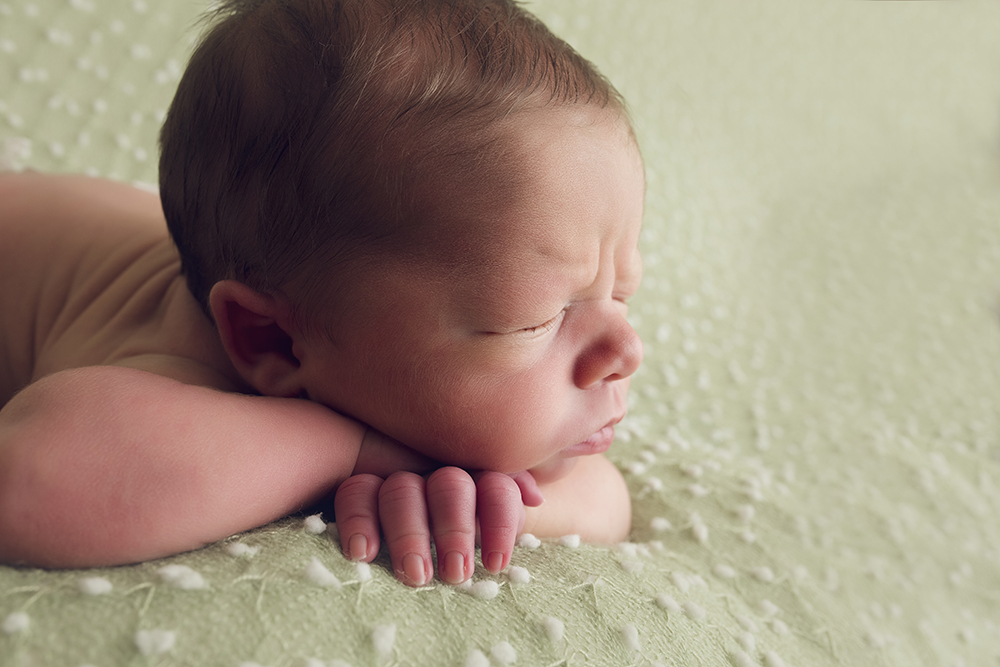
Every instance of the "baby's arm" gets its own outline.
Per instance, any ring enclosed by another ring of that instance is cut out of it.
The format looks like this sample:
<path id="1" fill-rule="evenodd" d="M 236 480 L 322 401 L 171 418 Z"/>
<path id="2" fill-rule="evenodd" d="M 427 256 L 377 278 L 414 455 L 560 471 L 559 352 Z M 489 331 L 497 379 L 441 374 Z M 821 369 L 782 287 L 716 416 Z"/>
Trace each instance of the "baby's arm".
<path id="1" fill-rule="evenodd" d="M 539 487 L 545 498 L 545 503 L 538 507 L 528 508 L 524 531 L 540 537 L 555 537 L 577 534 L 586 542 L 596 544 L 613 544 L 625 540 L 631 530 L 631 500 L 625 481 L 616 467 L 603 455 L 580 456 L 569 474 L 553 481 L 540 483 Z"/>
<path id="2" fill-rule="evenodd" d="M 55 567 L 101 566 L 145 560 L 193 549 L 292 513 L 331 493 L 354 469 L 365 430 L 361 424 L 308 401 L 233 394 L 184 383 L 142 371 L 116 367 L 90 367 L 59 372 L 28 386 L 0 410 L 0 562 Z"/>

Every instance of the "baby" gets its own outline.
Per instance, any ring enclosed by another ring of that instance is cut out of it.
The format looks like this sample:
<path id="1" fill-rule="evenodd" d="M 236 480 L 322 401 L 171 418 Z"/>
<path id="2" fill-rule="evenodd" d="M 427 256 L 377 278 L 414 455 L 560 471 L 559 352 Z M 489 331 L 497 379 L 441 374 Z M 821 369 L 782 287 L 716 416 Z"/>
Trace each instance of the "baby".
<path id="1" fill-rule="evenodd" d="M 160 199 L 122 184 L 72 176 L 0 174 L 0 562 L 48 567 L 89 567 L 135 562 L 191 550 L 333 498 L 343 551 L 354 560 L 371 561 L 385 541 L 397 578 L 413 586 L 432 581 L 432 540 L 440 579 L 455 584 L 471 577 L 478 530 L 483 564 L 493 574 L 506 568 L 519 531 L 549 536 L 575 533 L 598 544 L 620 541 L 630 530 L 630 500 L 621 474 L 603 456 L 625 411 L 629 378 L 641 361 L 642 345 L 624 316 L 642 273 L 637 245 L 643 209 L 644 169 L 622 100 L 595 68 L 510 0 L 228 0 L 184 73 L 161 134 Z"/>

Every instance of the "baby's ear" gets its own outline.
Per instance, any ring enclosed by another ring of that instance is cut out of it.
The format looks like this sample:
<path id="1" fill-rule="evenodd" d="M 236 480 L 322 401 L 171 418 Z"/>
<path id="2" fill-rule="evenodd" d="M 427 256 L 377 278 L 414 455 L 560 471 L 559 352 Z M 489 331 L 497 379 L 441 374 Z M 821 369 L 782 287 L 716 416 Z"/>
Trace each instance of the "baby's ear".
<path id="1" fill-rule="evenodd" d="M 291 308 L 285 299 L 259 292 L 235 280 L 223 280 L 214 285 L 210 294 L 210 306 L 224 347 L 232 363 L 243 378 L 263 395 L 283 397 L 297 397 L 304 391 L 299 381 L 300 364 L 293 352 L 295 331 L 291 328 Z"/>

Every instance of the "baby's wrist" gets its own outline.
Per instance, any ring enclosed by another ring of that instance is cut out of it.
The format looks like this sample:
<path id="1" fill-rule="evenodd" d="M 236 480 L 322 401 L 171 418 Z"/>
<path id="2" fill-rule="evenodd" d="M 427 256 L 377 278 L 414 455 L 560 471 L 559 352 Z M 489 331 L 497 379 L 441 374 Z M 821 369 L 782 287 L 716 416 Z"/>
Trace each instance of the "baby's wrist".
<path id="1" fill-rule="evenodd" d="M 372 427 L 365 425 L 353 474 L 371 474 L 384 478 L 395 472 L 403 471 L 424 474 L 440 467 L 439 463 L 415 451 Z"/>

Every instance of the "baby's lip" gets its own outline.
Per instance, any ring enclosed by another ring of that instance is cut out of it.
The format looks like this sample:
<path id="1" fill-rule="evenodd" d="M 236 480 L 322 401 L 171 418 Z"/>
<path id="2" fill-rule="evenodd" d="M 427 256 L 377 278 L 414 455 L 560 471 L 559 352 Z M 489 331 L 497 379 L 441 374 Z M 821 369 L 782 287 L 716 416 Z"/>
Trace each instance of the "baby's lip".
<path id="1" fill-rule="evenodd" d="M 602 453 L 608 450 L 613 442 L 614 438 L 614 426 L 624 418 L 624 414 L 610 420 L 607 424 L 583 441 L 564 449 L 563 454 L 569 456 L 581 456 Z"/>

